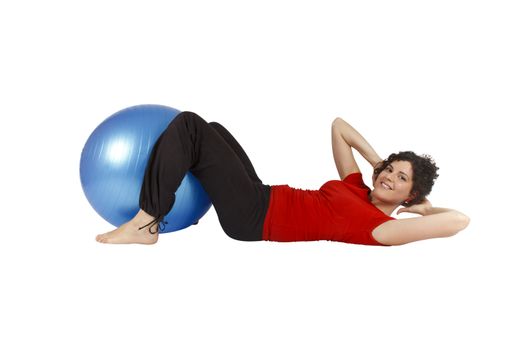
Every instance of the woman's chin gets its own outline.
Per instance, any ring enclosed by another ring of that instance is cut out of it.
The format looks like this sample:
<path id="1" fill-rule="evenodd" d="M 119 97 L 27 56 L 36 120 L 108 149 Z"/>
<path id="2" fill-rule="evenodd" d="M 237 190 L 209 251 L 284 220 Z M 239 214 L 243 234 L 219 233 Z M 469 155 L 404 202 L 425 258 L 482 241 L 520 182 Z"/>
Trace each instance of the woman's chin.
<path id="1" fill-rule="evenodd" d="M 379 190 L 374 188 L 370 193 L 371 198 L 372 198 L 383 203 L 391 205 L 398 205 L 401 201 L 394 199 L 390 196 L 387 195 L 383 192 L 386 190 L 379 189 Z"/>

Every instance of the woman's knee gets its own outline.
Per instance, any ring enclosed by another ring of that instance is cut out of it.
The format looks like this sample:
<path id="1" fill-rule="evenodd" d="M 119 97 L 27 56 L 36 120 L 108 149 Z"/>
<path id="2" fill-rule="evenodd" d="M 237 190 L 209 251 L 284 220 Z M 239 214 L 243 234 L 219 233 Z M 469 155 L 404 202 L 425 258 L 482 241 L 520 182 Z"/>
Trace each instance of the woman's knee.
<path id="1" fill-rule="evenodd" d="M 194 130 L 201 129 L 207 122 L 200 116 L 193 112 L 187 111 L 183 111 L 178 114 L 170 123 L 166 129 L 176 129 L 182 127 L 189 131 L 190 130 Z"/>
<path id="2" fill-rule="evenodd" d="M 207 123 L 204 119 L 197 114 L 193 112 L 189 111 L 183 111 L 178 114 L 174 119 L 174 121 L 179 120 L 189 121 L 193 123 L 197 122 L 198 123 Z"/>
<path id="3" fill-rule="evenodd" d="M 208 123 L 209 125 L 214 127 L 215 128 L 223 128 L 223 126 L 219 123 L 215 121 L 210 122 Z"/>

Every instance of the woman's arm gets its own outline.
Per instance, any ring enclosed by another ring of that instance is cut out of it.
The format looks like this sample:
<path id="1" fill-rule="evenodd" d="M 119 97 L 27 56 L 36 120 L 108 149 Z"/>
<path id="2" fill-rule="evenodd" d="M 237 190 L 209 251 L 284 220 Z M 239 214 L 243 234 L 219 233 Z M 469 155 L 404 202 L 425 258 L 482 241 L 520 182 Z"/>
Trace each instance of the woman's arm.
<path id="1" fill-rule="evenodd" d="M 362 135 L 349 124 L 341 118 L 336 118 L 332 123 L 332 146 L 334 159 L 341 178 L 342 180 L 349 174 L 355 172 L 360 172 L 352 153 L 352 147 L 355 148 L 374 168 L 382 159 L 365 139 Z"/>
<path id="2" fill-rule="evenodd" d="M 397 211 L 397 215 L 404 212 L 418 214 L 423 216 L 447 212 L 452 211 L 456 211 L 453 209 L 445 208 L 433 207 L 430 201 L 426 198 L 419 204 L 416 204 L 409 207 L 402 208 Z"/>
<path id="3" fill-rule="evenodd" d="M 415 213 L 422 215 L 421 217 L 393 220 L 388 221 L 378 226 L 372 233 L 375 239 L 384 244 L 391 245 L 400 245 L 420 240 L 444 237 L 449 237 L 466 228 L 469 224 L 470 218 L 464 214 L 454 209 L 433 207 L 426 198 L 423 203 L 406 208 L 401 209 L 396 213 L 405 212 Z"/>

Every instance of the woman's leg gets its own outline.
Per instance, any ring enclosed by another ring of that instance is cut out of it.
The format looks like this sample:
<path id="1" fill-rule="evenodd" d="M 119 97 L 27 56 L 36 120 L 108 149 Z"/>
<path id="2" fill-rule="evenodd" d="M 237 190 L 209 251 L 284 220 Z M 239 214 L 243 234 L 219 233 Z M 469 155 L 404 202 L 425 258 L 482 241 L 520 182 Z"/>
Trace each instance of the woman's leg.
<path id="1" fill-rule="evenodd" d="M 251 179 L 255 182 L 262 183 L 257 174 L 249 158 L 242 147 L 230 132 L 223 126 L 217 122 L 210 122 L 209 125 L 213 127 L 222 137 L 234 151 L 237 155 L 243 164 L 247 172 Z"/>
<path id="2" fill-rule="evenodd" d="M 254 182 L 262 183 L 255 170 L 249 158 L 246 153 L 242 147 L 235 138 L 224 126 L 217 122 L 209 122 L 208 124 L 214 128 L 217 132 L 228 144 L 236 154 L 240 160 L 243 164 L 245 169 L 250 177 Z M 194 224 L 194 225 L 198 224 L 198 219 Z"/>
<path id="3" fill-rule="evenodd" d="M 202 118 L 191 112 L 181 112 L 170 124 L 156 143 L 146 169 L 140 200 L 141 210 L 138 215 L 142 213 L 161 220 L 170 210 L 175 200 L 175 192 L 188 170 L 197 177 L 209 196 L 216 211 L 223 230 L 231 237 L 238 240 L 253 241 L 262 239 L 262 230 L 270 196 L 270 186 L 262 184 L 254 172 L 249 172 L 233 148 L 243 152 L 241 146 L 231 147 L 220 134 Z M 258 180 L 254 182 L 253 175 Z"/>

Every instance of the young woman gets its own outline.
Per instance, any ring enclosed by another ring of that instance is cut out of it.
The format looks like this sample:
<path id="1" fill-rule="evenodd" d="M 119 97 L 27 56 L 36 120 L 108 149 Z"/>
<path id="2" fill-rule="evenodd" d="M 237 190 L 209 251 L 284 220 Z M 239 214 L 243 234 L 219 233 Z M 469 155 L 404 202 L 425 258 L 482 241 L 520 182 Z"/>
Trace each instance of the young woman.
<path id="1" fill-rule="evenodd" d="M 286 242 L 297 241 L 327 240 L 366 245 L 399 245 L 425 239 L 451 236 L 468 227 L 469 218 L 458 210 L 433 207 L 426 197 L 430 192 L 439 169 L 429 155 L 419 156 L 410 151 L 393 154 L 383 161 L 365 139 L 350 124 L 337 117 L 332 124 L 332 144 L 334 160 L 341 180 L 328 181 L 318 190 L 295 189 L 287 185 L 266 185 L 259 179 L 248 157 L 233 136 L 219 123 L 206 121 L 193 112 L 181 112 L 169 125 L 157 141 L 148 162 L 140 195 L 140 210 L 133 219 L 115 230 L 97 236 L 96 241 L 104 243 L 133 243 L 152 244 L 157 242 L 159 229 L 163 228 L 163 220 L 174 204 L 176 191 L 188 170 L 197 177 L 211 199 L 224 232 L 232 238 L 245 241 L 258 241 L 262 240 Z M 353 156 L 353 147 L 374 167 L 372 190 L 364 184 L 360 170 Z M 404 206 L 397 213 L 407 212 L 421 215 L 413 218 L 395 219 L 390 216 L 398 206 Z"/>

